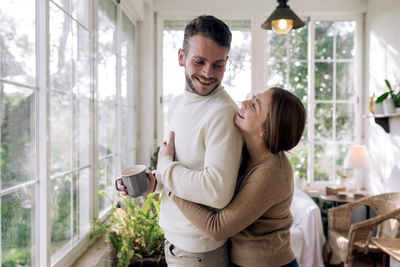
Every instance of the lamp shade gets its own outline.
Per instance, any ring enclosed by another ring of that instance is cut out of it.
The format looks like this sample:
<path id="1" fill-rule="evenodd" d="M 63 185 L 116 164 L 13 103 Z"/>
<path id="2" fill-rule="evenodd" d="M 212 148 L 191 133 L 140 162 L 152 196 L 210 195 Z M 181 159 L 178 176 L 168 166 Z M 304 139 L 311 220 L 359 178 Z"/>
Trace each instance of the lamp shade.
<path id="1" fill-rule="evenodd" d="M 367 167 L 368 165 L 368 153 L 366 147 L 363 145 L 352 145 L 346 155 L 344 162 L 344 168 L 351 168 L 362 169 Z"/>
<path id="2" fill-rule="evenodd" d="M 296 29 L 304 26 L 305 24 L 290 8 L 287 4 L 286 4 L 288 0 L 278 0 L 279 6 L 275 10 L 261 26 L 264 29 L 273 30 L 279 34 L 284 34 L 288 33 L 292 29 Z"/>

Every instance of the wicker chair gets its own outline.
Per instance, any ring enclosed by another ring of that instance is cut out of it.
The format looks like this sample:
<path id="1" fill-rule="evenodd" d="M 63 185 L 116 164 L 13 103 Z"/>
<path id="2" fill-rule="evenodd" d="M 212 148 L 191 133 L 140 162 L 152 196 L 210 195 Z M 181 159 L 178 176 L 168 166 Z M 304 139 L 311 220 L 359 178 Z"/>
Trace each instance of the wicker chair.
<path id="1" fill-rule="evenodd" d="M 380 252 L 377 247 L 370 243 L 370 239 L 376 229 L 376 237 L 397 238 L 400 236 L 400 193 L 387 193 L 363 198 L 353 202 L 333 208 L 328 210 L 328 245 L 332 251 L 332 258 L 339 259 L 347 266 L 353 266 L 353 261 L 357 255 L 361 253 L 365 254 L 369 252 Z M 377 216 L 351 225 L 350 222 L 352 211 L 359 206 L 368 206 L 377 212 Z"/>

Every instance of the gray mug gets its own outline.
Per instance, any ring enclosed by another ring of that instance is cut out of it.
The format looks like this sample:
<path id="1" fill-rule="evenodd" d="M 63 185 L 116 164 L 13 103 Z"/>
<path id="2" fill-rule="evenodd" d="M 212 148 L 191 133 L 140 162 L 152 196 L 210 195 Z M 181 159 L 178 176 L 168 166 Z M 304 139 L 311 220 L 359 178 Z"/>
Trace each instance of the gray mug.
<path id="1" fill-rule="evenodd" d="M 121 176 L 115 180 L 115 184 L 117 191 L 124 191 L 118 188 L 118 180 L 122 180 L 123 184 L 126 188 L 127 195 L 134 197 L 141 196 L 146 193 L 149 187 L 149 183 L 146 171 L 146 165 L 136 165 L 125 169 L 121 172 Z"/>

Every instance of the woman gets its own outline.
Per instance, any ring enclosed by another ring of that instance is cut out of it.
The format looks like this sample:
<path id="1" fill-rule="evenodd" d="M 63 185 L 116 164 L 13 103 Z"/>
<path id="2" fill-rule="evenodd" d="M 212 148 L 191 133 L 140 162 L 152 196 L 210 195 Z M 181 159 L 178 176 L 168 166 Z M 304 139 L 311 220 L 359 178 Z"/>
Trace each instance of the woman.
<path id="1" fill-rule="evenodd" d="M 293 171 L 285 152 L 291 149 L 297 145 L 304 130 L 306 118 L 306 113 L 303 105 L 297 97 L 283 89 L 275 87 L 257 95 L 254 99 L 242 102 L 242 107 L 239 113 L 234 117 L 234 122 L 241 132 L 245 142 L 245 147 L 237 185 L 237 192 L 230 204 L 218 213 L 211 211 L 202 205 L 184 200 L 170 193 L 170 195 L 185 216 L 197 227 L 215 240 L 221 240 L 230 237 L 230 258 L 233 266 L 298 266 L 290 244 L 290 229 L 292 222 L 290 207 L 293 195 Z M 166 142 L 160 148 L 159 159 L 166 154 Z M 170 148 L 168 154 L 173 156 Z"/>

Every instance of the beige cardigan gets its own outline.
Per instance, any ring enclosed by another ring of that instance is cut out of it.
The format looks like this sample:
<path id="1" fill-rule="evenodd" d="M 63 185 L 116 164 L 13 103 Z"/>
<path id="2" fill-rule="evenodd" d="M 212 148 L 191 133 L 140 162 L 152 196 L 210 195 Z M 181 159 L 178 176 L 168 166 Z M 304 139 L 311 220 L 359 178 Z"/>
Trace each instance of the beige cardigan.
<path id="1" fill-rule="evenodd" d="M 280 266 L 290 263 L 295 257 L 290 245 L 290 229 L 292 221 L 290 210 L 294 187 L 293 182 L 293 173 L 291 165 L 284 152 L 275 155 L 271 154 L 260 163 L 250 168 L 240 186 L 239 191 L 228 206 L 218 213 L 214 213 L 201 205 L 181 199 L 172 194 L 171 196 L 184 215 L 197 227 L 213 239 L 218 240 L 230 237 L 230 258 L 233 263 L 242 266 Z"/>

